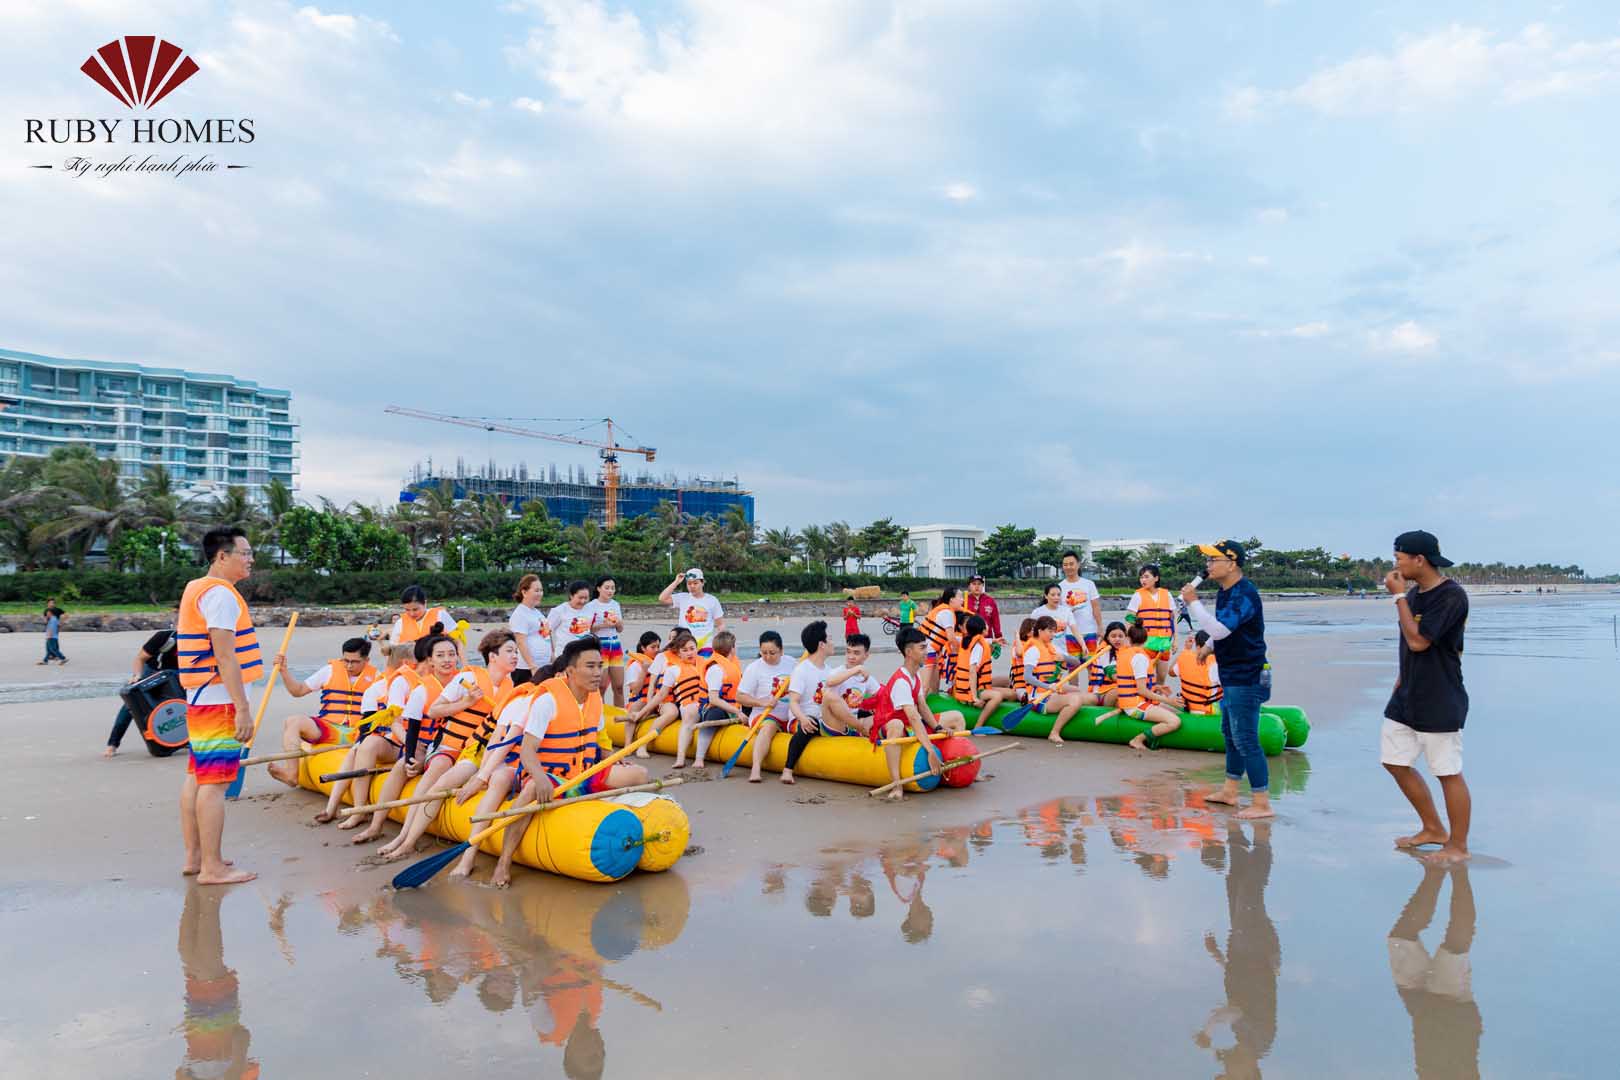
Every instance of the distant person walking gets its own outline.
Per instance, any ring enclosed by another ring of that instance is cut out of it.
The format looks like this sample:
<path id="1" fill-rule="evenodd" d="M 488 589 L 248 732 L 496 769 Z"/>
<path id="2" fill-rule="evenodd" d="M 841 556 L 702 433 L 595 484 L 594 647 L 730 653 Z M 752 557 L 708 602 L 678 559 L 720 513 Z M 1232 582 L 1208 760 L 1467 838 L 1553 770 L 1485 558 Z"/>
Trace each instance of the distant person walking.
<path id="1" fill-rule="evenodd" d="M 1197 629 L 1209 632 L 1223 685 L 1222 731 L 1226 752 L 1226 778 L 1222 789 L 1205 797 L 1206 802 L 1238 806 L 1238 782 L 1246 773 L 1251 791 L 1251 805 L 1237 814 L 1242 818 L 1268 818 L 1275 815 L 1269 800 L 1269 770 L 1258 736 L 1260 705 L 1270 698 L 1270 677 L 1266 659 L 1263 607 L 1258 588 L 1243 575 L 1245 549 L 1235 541 L 1224 540 L 1212 545 L 1199 545 L 1207 559 L 1205 576 L 1220 587 L 1213 614 L 1199 601 L 1195 585 L 1188 583 L 1180 592 Z"/>
<path id="2" fill-rule="evenodd" d="M 61 651 L 59 641 L 61 619 L 65 612 L 54 605 L 54 601 L 44 610 L 45 622 L 45 657 L 35 666 L 42 666 L 54 660 L 64 665 L 69 661 Z"/>
<path id="3" fill-rule="evenodd" d="M 1396 839 L 1396 847 L 1412 848 L 1439 843 L 1440 849 L 1425 857 L 1439 863 L 1456 863 L 1469 859 L 1468 838 L 1471 816 L 1471 795 L 1462 774 L 1462 732 L 1469 705 L 1460 665 L 1469 605 L 1466 589 L 1438 571 L 1453 564 L 1441 554 L 1437 537 L 1425 531 L 1408 531 L 1394 539 L 1395 569 L 1385 577 L 1385 588 L 1394 596 L 1400 632 L 1398 678 L 1384 714 L 1380 758 L 1420 817 L 1419 832 Z M 1426 757 L 1443 793 L 1450 830 L 1441 822 L 1427 783 L 1414 767 L 1420 757 Z"/>
<path id="4" fill-rule="evenodd" d="M 898 607 L 898 618 L 901 625 L 906 626 L 914 625 L 915 621 L 916 606 L 908 591 L 901 591 Z"/>

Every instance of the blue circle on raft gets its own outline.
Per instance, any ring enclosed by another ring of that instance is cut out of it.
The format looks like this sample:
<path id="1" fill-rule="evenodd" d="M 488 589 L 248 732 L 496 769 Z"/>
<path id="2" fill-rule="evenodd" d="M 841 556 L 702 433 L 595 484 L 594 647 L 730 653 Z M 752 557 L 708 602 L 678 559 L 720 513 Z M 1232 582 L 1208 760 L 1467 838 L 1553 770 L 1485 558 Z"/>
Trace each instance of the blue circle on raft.
<path id="1" fill-rule="evenodd" d="M 927 751 L 921 743 L 917 745 L 908 775 L 921 773 L 926 775 L 921 776 L 914 782 L 917 788 L 923 791 L 928 791 L 938 787 L 942 779 L 938 776 L 928 773 L 929 761 Z"/>
<path id="2" fill-rule="evenodd" d="M 639 818 L 629 808 L 619 808 L 604 817 L 596 829 L 591 842 L 590 854 L 593 867 L 605 877 L 617 881 L 635 869 L 642 855 L 643 830 Z"/>

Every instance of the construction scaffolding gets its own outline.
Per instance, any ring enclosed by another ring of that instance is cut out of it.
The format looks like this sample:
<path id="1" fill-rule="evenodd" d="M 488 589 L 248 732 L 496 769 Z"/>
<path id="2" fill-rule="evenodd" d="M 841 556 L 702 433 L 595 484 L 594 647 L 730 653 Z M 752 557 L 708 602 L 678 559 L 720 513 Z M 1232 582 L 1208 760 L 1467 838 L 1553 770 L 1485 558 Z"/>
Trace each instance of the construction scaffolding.
<path id="1" fill-rule="evenodd" d="M 528 500 L 542 499 L 551 517 L 571 526 L 588 520 L 606 524 L 606 488 L 595 470 L 575 465 L 549 465 L 532 472 L 526 463 L 505 467 L 492 460 L 471 468 L 462 457 L 451 467 L 436 465 L 431 458 L 414 466 L 404 480 L 399 500 L 413 502 L 421 492 L 450 481 L 456 499 L 490 494 L 499 497 L 513 513 L 520 513 Z M 619 519 L 656 513 L 660 503 L 671 502 L 683 513 L 694 516 L 723 517 L 732 507 L 741 506 L 751 524 L 754 520 L 754 500 L 752 492 L 742 488 L 737 478 L 680 478 L 674 473 L 655 474 L 645 471 L 635 474 L 622 473 L 617 494 Z"/>

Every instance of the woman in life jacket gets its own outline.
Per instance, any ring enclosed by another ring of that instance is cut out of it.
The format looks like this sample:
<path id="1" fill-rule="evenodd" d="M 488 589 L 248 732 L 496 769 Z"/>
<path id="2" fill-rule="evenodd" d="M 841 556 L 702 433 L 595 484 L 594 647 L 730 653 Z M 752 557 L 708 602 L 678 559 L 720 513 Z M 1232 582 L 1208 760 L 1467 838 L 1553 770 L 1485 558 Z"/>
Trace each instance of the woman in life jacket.
<path id="1" fill-rule="evenodd" d="M 924 661 L 923 680 L 925 694 L 937 693 L 942 683 L 948 688 L 952 682 L 955 653 L 959 639 L 959 620 L 963 611 L 960 591 L 955 586 L 947 586 L 931 606 L 929 612 L 917 624 L 927 643 Z"/>
<path id="2" fill-rule="evenodd" d="M 1014 696 L 1014 689 L 993 686 L 991 671 L 993 661 L 992 646 L 986 621 L 979 615 L 969 615 L 963 623 L 963 638 L 959 659 L 951 687 L 951 696 L 959 703 L 977 708 L 982 718 L 990 717 L 1002 702 Z"/>
<path id="3" fill-rule="evenodd" d="M 1114 704 L 1125 716 L 1147 723 L 1147 728 L 1134 736 L 1129 745 L 1136 750 L 1157 749 L 1159 738 L 1180 728 L 1181 720 L 1177 711 L 1183 703 L 1177 698 L 1162 692 L 1155 680 L 1153 655 L 1143 647 L 1149 636 L 1145 627 L 1140 622 L 1130 626 L 1127 632 L 1128 644 L 1115 650 L 1117 691 Z"/>

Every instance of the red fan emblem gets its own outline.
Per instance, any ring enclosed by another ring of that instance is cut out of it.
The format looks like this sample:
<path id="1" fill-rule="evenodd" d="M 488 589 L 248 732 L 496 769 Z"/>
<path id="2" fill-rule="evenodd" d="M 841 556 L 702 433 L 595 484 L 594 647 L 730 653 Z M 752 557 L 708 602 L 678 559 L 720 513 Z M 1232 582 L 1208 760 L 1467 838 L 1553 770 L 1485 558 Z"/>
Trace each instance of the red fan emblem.
<path id="1" fill-rule="evenodd" d="M 198 65 L 178 46 L 151 36 L 130 35 L 110 42 L 100 48 L 87 59 L 81 69 L 84 73 L 128 108 L 150 108 L 199 71 Z"/>

